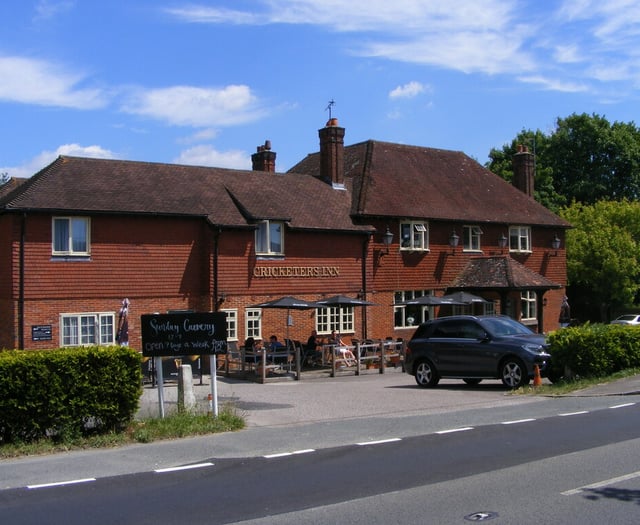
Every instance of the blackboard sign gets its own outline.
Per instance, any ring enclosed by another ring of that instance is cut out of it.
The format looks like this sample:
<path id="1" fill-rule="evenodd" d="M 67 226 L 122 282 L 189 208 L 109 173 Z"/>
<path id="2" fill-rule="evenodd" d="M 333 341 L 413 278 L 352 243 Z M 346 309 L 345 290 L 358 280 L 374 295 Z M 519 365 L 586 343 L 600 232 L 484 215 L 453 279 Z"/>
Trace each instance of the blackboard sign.
<path id="1" fill-rule="evenodd" d="M 148 357 L 160 356 L 209 355 L 227 353 L 226 313 L 217 313 L 183 313 L 161 314 L 147 314 L 141 316 L 141 327 L 143 356 Z"/>
<path id="2" fill-rule="evenodd" d="M 45 341 L 52 340 L 52 325 L 32 325 L 32 341 Z"/>

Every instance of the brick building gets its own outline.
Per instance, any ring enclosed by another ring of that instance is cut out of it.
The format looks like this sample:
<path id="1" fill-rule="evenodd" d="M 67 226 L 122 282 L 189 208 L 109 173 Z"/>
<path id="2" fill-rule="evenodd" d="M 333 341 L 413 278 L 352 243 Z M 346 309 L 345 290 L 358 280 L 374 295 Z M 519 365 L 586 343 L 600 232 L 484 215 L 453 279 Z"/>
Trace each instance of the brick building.
<path id="1" fill-rule="evenodd" d="M 410 337 L 417 324 L 428 317 L 461 311 L 506 313 L 541 331 L 555 330 L 567 275 L 563 236 L 570 225 L 533 200 L 533 156 L 523 148 L 514 158 L 514 187 L 462 153 L 374 141 L 344 146 L 345 129 L 333 118 L 319 131 L 320 149 L 285 173 L 276 172 L 276 155 L 268 141 L 255 152 L 251 171 L 62 156 L 29 179 L 11 180 L 0 189 L 0 347 L 31 349 L 114 342 L 122 299 L 129 298 L 129 340 L 132 347 L 140 347 L 139 316 L 146 313 L 185 310 L 226 312 L 230 340 L 263 339 L 274 333 L 284 337 L 286 324 L 292 338 L 305 340 L 312 328 L 325 335 L 335 328 L 350 338 Z M 363 308 L 329 308 L 291 312 L 251 308 L 257 303 L 288 295 L 314 301 L 338 294 L 367 299 L 376 305 Z M 485 298 L 487 303 L 444 307 L 404 305 L 402 301 L 423 295 L 438 295 L 462 289 Z"/>

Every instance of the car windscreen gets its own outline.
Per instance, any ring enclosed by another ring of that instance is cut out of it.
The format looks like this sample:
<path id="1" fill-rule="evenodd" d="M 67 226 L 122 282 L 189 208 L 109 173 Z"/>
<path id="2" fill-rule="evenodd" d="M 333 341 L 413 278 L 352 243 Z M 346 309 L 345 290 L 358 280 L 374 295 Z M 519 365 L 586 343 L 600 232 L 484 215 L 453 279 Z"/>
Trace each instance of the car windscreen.
<path id="1" fill-rule="evenodd" d="M 531 330 L 522 324 L 512 319 L 504 317 L 497 317 L 493 318 L 486 318 L 481 321 L 484 327 L 492 334 L 496 336 L 527 335 L 534 334 Z"/>

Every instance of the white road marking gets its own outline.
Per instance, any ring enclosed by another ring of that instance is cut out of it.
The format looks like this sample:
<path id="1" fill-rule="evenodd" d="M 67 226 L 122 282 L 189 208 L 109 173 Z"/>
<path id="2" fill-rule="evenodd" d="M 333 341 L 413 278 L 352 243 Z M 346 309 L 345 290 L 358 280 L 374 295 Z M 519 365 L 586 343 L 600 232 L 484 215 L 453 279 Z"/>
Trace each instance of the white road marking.
<path id="1" fill-rule="evenodd" d="M 389 439 L 381 440 L 365 442 L 356 443 L 356 445 L 361 446 L 373 445 L 401 441 L 401 439 L 399 438 L 391 438 Z"/>
<path id="2" fill-rule="evenodd" d="M 315 451 L 315 449 L 304 449 L 300 450 L 273 454 L 267 455 L 262 456 L 267 459 L 275 458 L 284 457 L 300 454 L 310 453 Z"/>
<path id="3" fill-rule="evenodd" d="M 207 467 L 215 465 L 210 462 L 202 463 L 182 466 L 174 467 L 159 469 L 154 470 L 154 472 L 159 473 L 163 473 L 181 471 Z"/>
<path id="4" fill-rule="evenodd" d="M 473 427 L 460 427 L 462 428 L 448 429 L 450 430 L 437 431 L 436 434 L 440 434 L 439 435 L 452 433 L 465 431 L 472 430 L 475 428 Z"/>
<path id="5" fill-rule="evenodd" d="M 82 479 L 70 480 L 67 481 L 48 483 L 32 485 L 27 486 L 28 489 L 35 489 L 53 487 L 84 483 L 96 481 L 96 478 L 86 478 Z"/>
<path id="6" fill-rule="evenodd" d="M 602 481 L 574 489 L 569 490 L 561 493 L 563 495 L 574 495 L 579 493 L 585 490 L 592 489 L 600 488 L 605 486 L 612 485 L 619 482 L 628 480 L 640 477 L 640 471 L 636 471 L 636 472 Z"/>
<path id="7" fill-rule="evenodd" d="M 509 421 L 502 422 L 501 424 L 505 425 L 509 425 L 521 423 L 536 421 L 535 420 L 534 418 L 528 418 L 530 419 L 525 419 Z"/>
<path id="8" fill-rule="evenodd" d="M 585 411 L 580 411 L 568 413 L 563 413 L 557 414 L 561 417 L 562 417 L 585 414 L 589 413 L 589 411 L 583 410 Z"/>
<path id="9" fill-rule="evenodd" d="M 632 402 L 631 403 L 627 403 L 613 406 L 608 407 L 611 409 L 614 409 L 626 407 L 632 406 L 636 404 L 637 403 Z"/>

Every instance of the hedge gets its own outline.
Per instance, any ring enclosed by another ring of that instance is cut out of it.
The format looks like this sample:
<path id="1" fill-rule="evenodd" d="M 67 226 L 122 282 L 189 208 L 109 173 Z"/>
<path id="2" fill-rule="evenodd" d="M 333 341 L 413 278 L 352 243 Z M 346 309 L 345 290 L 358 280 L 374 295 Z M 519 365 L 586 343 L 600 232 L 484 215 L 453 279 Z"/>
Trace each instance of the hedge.
<path id="1" fill-rule="evenodd" d="M 551 348 L 552 364 L 551 376 L 560 377 L 598 377 L 608 375 L 626 369 L 640 367 L 640 327 L 616 325 L 592 324 L 587 324 L 580 326 L 561 329 L 549 335 L 549 340 Z"/>
<path id="2" fill-rule="evenodd" d="M 0 443 L 27 442 L 47 437 L 58 438 L 70 435 L 83 435 L 121 430 L 131 421 L 137 410 L 142 388 L 140 353 L 127 347 L 113 346 L 109 347 L 86 347 L 39 351 L 0 351 Z"/>

